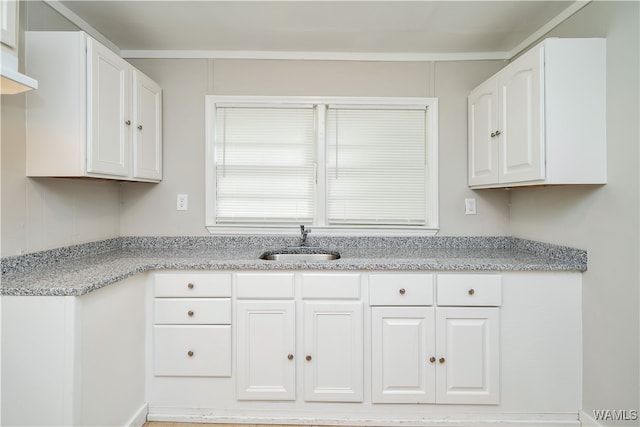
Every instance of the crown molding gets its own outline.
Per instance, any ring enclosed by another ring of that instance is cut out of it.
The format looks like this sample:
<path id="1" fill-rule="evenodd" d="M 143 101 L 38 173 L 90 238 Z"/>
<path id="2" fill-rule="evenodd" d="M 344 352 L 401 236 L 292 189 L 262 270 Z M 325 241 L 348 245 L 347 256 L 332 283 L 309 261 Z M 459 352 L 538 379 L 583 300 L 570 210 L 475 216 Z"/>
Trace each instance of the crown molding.
<path id="1" fill-rule="evenodd" d="M 509 59 L 511 59 L 523 52 L 532 45 L 539 40 L 545 35 L 591 2 L 593 0 L 577 0 L 559 14 L 553 18 L 543 26 L 533 33 L 510 51 L 508 53 Z"/>
<path id="2" fill-rule="evenodd" d="M 499 60 L 508 60 L 508 52 L 471 52 L 449 53 L 389 53 L 367 52 L 313 52 L 291 51 L 236 51 L 214 50 L 124 50 L 120 52 L 124 58 L 183 59 L 252 59 L 275 60 L 315 60 L 338 61 L 379 61 L 402 62 L 443 61 Z"/>
<path id="3" fill-rule="evenodd" d="M 47 4 L 82 30 L 120 55 L 124 58 L 135 59 L 249 59 L 282 60 L 316 60 L 339 61 L 369 61 L 414 62 L 462 61 L 487 60 L 510 60 L 524 51 L 529 47 L 582 8 L 589 4 L 593 0 L 577 0 L 556 16 L 508 52 L 413 53 L 409 52 L 398 53 L 382 52 L 322 52 L 286 51 L 238 51 L 216 50 L 122 50 L 92 26 L 57 0 L 42 0 Z"/>
<path id="4" fill-rule="evenodd" d="M 120 55 L 121 55 L 121 51 L 119 47 L 79 16 L 69 9 L 58 0 L 41 0 L 46 4 L 67 19 L 81 30 L 85 32 L 98 41 L 113 51 Z"/>

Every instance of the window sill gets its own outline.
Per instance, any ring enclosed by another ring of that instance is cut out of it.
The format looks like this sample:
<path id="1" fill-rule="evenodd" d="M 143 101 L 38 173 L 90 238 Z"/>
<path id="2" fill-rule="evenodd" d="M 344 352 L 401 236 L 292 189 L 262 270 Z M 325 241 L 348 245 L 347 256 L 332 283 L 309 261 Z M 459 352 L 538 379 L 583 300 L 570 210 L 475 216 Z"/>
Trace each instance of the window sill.
<path id="1" fill-rule="evenodd" d="M 317 227 L 309 226 L 313 231 L 313 236 L 417 236 L 434 236 L 439 232 L 439 227 L 392 227 L 394 228 L 380 226 L 380 227 L 371 226 L 367 227 Z M 250 227 L 230 226 L 206 226 L 209 233 L 215 235 L 299 235 L 300 231 L 299 226 Z"/>

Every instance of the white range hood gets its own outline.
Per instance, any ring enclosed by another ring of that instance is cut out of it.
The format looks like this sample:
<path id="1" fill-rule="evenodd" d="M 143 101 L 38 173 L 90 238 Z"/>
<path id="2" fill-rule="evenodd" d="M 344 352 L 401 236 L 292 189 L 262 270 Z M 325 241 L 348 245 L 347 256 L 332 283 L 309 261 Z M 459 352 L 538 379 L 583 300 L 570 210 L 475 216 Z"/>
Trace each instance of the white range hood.
<path id="1" fill-rule="evenodd" d="M 38 85 L 37 80 L 18 72 L 18 66 L 16 57 L 3 52 L 0 61 L 0 94 L 15 94 L 25 92 L 33 89 L 37 89 Z"/>

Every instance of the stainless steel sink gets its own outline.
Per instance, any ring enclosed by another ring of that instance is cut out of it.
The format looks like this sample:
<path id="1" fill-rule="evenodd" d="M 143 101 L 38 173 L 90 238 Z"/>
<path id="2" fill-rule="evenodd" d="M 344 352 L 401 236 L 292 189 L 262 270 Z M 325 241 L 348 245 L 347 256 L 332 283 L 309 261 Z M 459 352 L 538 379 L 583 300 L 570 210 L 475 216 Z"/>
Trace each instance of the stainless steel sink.
<path id="1" fill-rule="evenodd" d="M 298 248 L 289 248 L 264 252 L 259 258 L 265 260 L 291 262 L 318 262 L 335 260 L 340 258 L 340 254 L 336 251 L 327 250 L 304 247 L 300 247 Z"/>

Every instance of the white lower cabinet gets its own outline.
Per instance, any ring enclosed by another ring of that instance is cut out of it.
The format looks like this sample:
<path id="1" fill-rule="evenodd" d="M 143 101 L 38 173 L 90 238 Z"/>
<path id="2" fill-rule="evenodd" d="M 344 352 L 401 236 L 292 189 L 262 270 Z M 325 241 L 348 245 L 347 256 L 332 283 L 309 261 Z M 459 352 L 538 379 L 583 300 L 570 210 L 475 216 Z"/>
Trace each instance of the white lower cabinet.
<path id="1" fill-rule="evenodd" d="M 363 358 L 364 345 L 363 318 L 363 304 L 359 302 L 303 302 L 304 320 L 303 338 L 305 359 L 304 366 L 304 397 L 306 401 L 326 401 L 363 402 L 363 377 L 364 373 Z"/>
<path id="2" fill-rule="evenodd" d="M 230 376 L 231 354 L 228 350 L 231 340 L 231 325 L 155 325 L 154 330 L 154 371 L 156 376 Z"/>
<path id="3" fill-rule="evenodd" d="M 236 371 L 237 379 L 236 396 L 238 400 L 296 400 L 295 387 L 296 383 L 295 366 L 295 306 L 293 301 L 238 301 L 236 305 L 237 315 L 236 320 L 237 352 L 237 360 Z"/>
<path id="4" fill-rule="evenodd" d="M 141 274 L 79 296 L 15 296 L 3 295 L 0 302 L 2 344 L 0 348 L 2 373 L 0 407 L 2 426 L 123 426 L 143 425 L 147 412 L 145 392 L 145 282 Z"/>
<path id="5" fill-rule="evenodd" d="M 409 293 L 409 285 L 417 286 L 422 282 L 420 289 L 429 288 L 432 293 L 432 275 L 413 275 L 379 274 L 372 277 L 370 298 L 372 309 L 372 403 L 428 403 L 499 404 L 499 315 L 497 307 L 476 307 L 476 305 L 500 305 L 501 275 L 438 275 L 436 304 L 457 305 L 461 307 L 418 307 L 433 303 L 416 292 Z M 399 292 L 392 292 L 395 287 Z"/>
<path id="6" fill-rule="evenodd" d="M 231 377 L 232 356 L 231 315 L 231 283 L 229 274 L 160 273 L 155 275 L 154 288 L 153 321 L 153 372 L 155 376 L 200 377 Z"/>
<path id="7" fill-rule="evenodd" d="M 499 404 L 499 308 L 455 308 L 439 308 L 435 309 L 436 367 L 436 403 L 465 404 Z"/>
<path id="8" fill-rule="evenodd" d="M 364 393 L 363 379 L 364 365 L 363 303 L 359 299 L 360 274 L 301 274 L 303 324 L 301 328 L 296 328 L 295 277 L 290 273 L 239 273 L 237 277 L 236 330 L 237 341 L 236 396 L 237 400 L 296 400 L 296 377 L 302 377 L 305 401 L 328 402 L 362 402 Z M 359 301 L 329 301 L 330 297 L 355 299 Z M 303 353 L 301 361 L 295 351 L 301 344 Z M 297 368 L 304 375 L 296 376 Z"/>
<path id="9" fill-rule="evenodd" d="M 326 271 L 272 271 L 170 272 L 156 273 L 148 294 L 147 381 L 148 420 L 260 424 L 275 422 L 283 424 L 414 425 L 471 424 L 516 426 L 525 425 L 577 425 L 581 405 L 581 276 L 579 272 L 518 272 Z"/>
<path id="10" fill-rule="evenodd" d="M 499 402 L 499 331 L 498 308 L 373 307 L 372 312 L 372 403 L 426 403 L 495 404 Z"/>
<path id="11" fill-rule="evenodd" d="M 372 307 L 372 403 L 435 403 L 435 360 L 429 361 L 429 357 L 435 357 L 434 322 L 434 307 Z"/>

